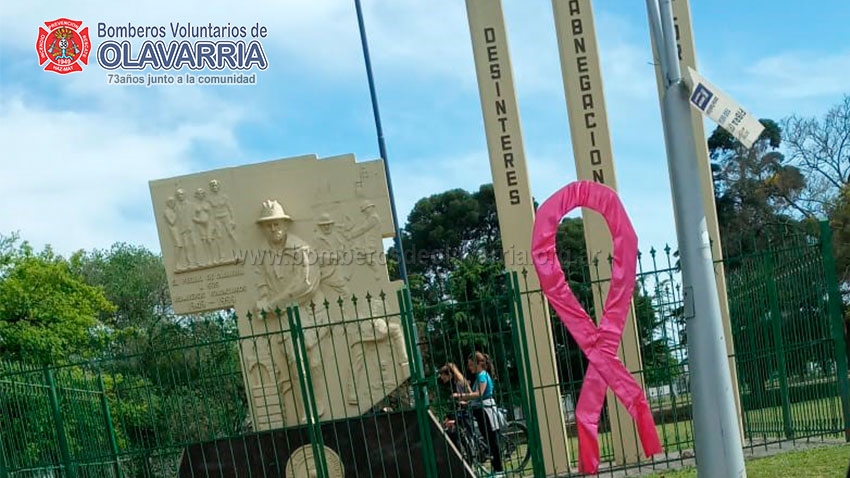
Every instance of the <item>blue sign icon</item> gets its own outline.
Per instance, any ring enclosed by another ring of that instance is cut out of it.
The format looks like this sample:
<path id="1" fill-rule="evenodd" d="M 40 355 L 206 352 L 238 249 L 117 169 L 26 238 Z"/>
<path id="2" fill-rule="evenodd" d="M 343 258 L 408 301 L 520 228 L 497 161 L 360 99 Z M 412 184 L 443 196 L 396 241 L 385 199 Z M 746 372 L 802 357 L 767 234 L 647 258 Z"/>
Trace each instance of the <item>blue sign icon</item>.
<path id="1" fill-rule="evenodd" d="M 699 83 L 696 88 L 690 99 L 691 102 L 698 108 L 703 111 L 705 111 L 710 101 L 714 96 L 712 92 L 701 83 Z"/>

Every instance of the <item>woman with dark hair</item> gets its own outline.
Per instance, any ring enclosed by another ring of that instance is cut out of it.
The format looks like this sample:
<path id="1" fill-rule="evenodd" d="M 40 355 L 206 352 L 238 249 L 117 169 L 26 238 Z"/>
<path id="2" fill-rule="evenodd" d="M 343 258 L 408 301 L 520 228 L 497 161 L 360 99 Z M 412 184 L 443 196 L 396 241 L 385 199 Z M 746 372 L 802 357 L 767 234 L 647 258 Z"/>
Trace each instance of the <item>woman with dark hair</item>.
<path id="1" fill-rule="evenodd" d="M 469 384 L 457 366 L 454 363 L 450 362 L 439 369 L 438 376 L 441 382 L 450 386 L 452 391 L 453 396 L 460 393 L 467 393 L 471 391 Z M 443 422 L 443 425 L 449 437 L 456 446 L 460 447 L 458 440 L 458 432 L 456 428 L 459 424 L 457 422 L 457 412 L 448 412 Z M 457 408 L 462 408 L 466 406 L 466 402 L 459 402 Z"/>
<path id="2" fill-rule="evenodd" d="M 460 400 L 470 400 L 470 408 L 478 424 L 480 432 L 487 440 L 493 471 L 497 473 L 503 472 L 503 467 L 501 461 L 501 454 L 498 443 L 497 432 L 504 423 L 504 418 L 497 407 L 494 397 L 495 386 L 493 377 L 495 376 L 493 366 L 489 356 L 480 352 L 475 352 L 469 356 L 467 363 L 469 371 L 475 375 L 471 392 L 465 393 L 455 393 L 453 397 Z"/>
<path id="3" fill-rule="evenodd" d="M 450 362 L 439 369 L 438 374 L 441 381 L 445 384 L 450 384 L 453 393 L 463 393 L 470 392 L 471 390 L 467 381 L 456 365 Z"/>

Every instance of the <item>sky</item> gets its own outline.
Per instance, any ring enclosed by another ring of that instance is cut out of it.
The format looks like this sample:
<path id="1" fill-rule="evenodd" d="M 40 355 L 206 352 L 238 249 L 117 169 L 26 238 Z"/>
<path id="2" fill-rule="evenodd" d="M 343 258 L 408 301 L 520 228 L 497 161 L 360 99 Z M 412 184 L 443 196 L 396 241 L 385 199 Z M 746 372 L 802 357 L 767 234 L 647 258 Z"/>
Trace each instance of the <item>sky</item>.
<path id="1" fill-rule="evenodd" d="M 121 241 L 160 251 L 148 184 L 150 180 L 306 154 L 322 157 L 353 153 L 360 160 L 376 159 L 379 155 L 353 0 L 293 0 L 226 2 L 221 0 L 122 2 L 1 2 L 0 9 L 0 235 L 15 231 L 38 248 L 48 244 L 62 254 L 107 247 Z M 403 222 L 418 199 L 456 187 L 474 191 L 491 177 L 464 1 L 362 0 L 398 214 Z M 789 115 L 820 116 L 850 91 L 850 39 L 846 32 L 850 1 L 824 0 L 803 7 L 789 0 L 691 1 L 699 72 L 758 117 L 780 119 Z M 93 51 L 105 39 L 97 37 L 97 24 L 167 27 L 170 23 L 264 25 L 269 31 L 262 43 L 269 65 L 251 86 L 134 86 L 107 84 L 107 71 L 98 65 L 93 52 L 83 71 L 62 75 L 42 70 L 35 49 L 38 27 L 61 16 L 80 21 L 90 29 Z M 644 0 L 595 0 L 593 4 L 619 191 L 644 250 L 676 241 L 668 173 Z M 539 202 L 576 178 L 551 1 L 503 0 L 532 193 Z"/>

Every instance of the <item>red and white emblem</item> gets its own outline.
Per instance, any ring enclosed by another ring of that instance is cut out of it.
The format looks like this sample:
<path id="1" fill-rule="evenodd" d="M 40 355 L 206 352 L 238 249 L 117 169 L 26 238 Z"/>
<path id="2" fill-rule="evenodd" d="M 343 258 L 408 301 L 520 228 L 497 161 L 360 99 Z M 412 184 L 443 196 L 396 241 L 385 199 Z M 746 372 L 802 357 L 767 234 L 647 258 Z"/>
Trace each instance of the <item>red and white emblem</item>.
<path id="1" fill-rule="evenodd" d="M 76 21 L 65 18 L 61 18 L 50 22 L 45 22 L 47 29 L 39 27 L 38 37 L 36 45 L 40 65 L 47 63 L 44 71 L 53 71 L 60 74 L 65 74 L 83 70 L 81 64 L 87 65 L 91 47 L 91 43 L 87 26 L 81 30 L 82 21 Z"/>

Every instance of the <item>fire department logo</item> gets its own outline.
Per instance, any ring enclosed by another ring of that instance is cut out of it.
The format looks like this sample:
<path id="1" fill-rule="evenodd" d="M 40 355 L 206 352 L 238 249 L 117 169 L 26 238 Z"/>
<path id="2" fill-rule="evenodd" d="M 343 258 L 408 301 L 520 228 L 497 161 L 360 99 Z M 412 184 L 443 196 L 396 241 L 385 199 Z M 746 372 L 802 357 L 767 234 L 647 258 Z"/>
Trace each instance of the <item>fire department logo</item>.
<path id="1" fill-rule="evenodd" d="M 65 18 L 61 18 L 50 22 L 45 22 L 46 29 L 40 26 L 36 46 L 40 65 L 47 63 L 44 69 L 46 71 L 53 71 L 60 74 L 65 74 L 83 70 L 81 63 L 88 66 L 88 59 L 91 49 L 91 42 L 89 36 L 88 27 L 79 29 L 83 21 L 76 21 Z"/>

